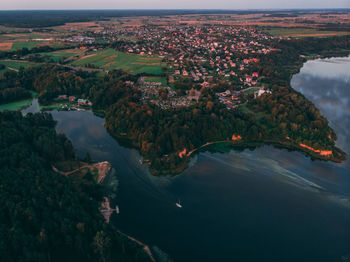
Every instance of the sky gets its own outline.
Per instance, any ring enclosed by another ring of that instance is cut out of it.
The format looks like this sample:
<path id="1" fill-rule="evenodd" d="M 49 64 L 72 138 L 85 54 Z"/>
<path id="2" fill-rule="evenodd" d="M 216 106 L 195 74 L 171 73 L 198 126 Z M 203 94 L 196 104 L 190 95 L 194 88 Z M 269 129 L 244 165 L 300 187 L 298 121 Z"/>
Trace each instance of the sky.
<path id="1" fill-rule="evenodd" d="M 214 0 L 133 0 L 0 0 L 0 10 L 27 10 L 25 9 L 33 10 L 42 9 L 46 10 L 51 9 L 125 9 L 282 9 L 295 8 L 299 9 L 308 8 L 350 8 L 350 0 Z"/>

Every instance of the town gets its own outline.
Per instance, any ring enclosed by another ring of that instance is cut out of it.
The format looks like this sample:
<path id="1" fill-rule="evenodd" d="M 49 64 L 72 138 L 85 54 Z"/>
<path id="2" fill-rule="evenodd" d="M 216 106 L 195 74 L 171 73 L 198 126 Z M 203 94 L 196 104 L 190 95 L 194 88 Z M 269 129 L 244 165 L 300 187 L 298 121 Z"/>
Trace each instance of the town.
<path id="1" fill-rule="evenodd" d="M 164 108 L 190 105 L 199 98 L 201 88 L 214 88 L 221 90 L 223 86 L 228 87 L 222 92 L 216 92 L 220 102 L 224 103 L 228 109 L 234 109 L 241 103 L 241 99 L 246 94 L 253 92 L 255 97 L 268 92 L 260 82 L 263 76 L 259 75 L 259 57 L 270 53 L 280 51 L 268 45 L 276 38 L 252 27 L 196 25 L 185 26 L 181 25 L 168 26 L 148 26 L 124 28 L 113 31 L 109 30 L 101 31 L 101 34 L 115 40 L 114 45 L 116 49 L 122 52 L 147 57 L 159 57 L 165 65 L 166 70 L 165 75 L 168 86 L 163 88 L 160 82 L 152 82 L 138 81 L 139 86 L 143 93 L 143 100 L 152 102 Z M 181 96 L 177 95 L 175 86 L 177 81 L 182 81 L 184 78 L 191 82 L 192 86 Z M 157 99 L 165 90 L 168 96 Z M 128 41 L 124 39 L 137 39 L 137 41 Z M 217 86 L 220 81 L 225 84 Z"/>

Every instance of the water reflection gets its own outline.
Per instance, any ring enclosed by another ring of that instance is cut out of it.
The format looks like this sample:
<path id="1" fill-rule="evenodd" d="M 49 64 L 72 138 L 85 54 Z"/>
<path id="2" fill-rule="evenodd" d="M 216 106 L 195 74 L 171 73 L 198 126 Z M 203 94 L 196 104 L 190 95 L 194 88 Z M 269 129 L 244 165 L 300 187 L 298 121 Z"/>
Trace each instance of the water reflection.
<path id="1" fill-rule="evenodd" d="M 338 138 L 337 145 L 350 155 L 350 100 L 350 57 L 348 58 L 318 60 L 307 62 L 302 69 L 300 74 L 294 76 L 292 80 L 292 87 L 302 93 L 316 105 L 320 109 L 321 113 L 327 117 L 331 126 L 336 132 Z M 349 159 L 345 162 L 346 169 L 350 171 L 350 162 Z"/>

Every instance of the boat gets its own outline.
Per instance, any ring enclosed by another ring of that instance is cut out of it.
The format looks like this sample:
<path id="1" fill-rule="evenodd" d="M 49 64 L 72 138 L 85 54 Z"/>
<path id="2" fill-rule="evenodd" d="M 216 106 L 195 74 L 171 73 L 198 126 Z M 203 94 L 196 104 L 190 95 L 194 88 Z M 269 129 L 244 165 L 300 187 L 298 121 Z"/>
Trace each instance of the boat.
<path id="1" fill-rule="evenodd" d="M 139 160 L 140 165 L 144 164 L 143 163 L 142 159 Z"/>
<path id="2" fill-rule="evenodd" d="M 176 205 L 178 208 L 182 208 L 182 206 L 180 202 L 180 199 L 177 203 L 176 201 Z"/>
<path id="3" fill-rule="evenodd" d="M 117 215 L 118 214 L 120 213 L 119 206 L 117 204 L 115 210 Z"/>

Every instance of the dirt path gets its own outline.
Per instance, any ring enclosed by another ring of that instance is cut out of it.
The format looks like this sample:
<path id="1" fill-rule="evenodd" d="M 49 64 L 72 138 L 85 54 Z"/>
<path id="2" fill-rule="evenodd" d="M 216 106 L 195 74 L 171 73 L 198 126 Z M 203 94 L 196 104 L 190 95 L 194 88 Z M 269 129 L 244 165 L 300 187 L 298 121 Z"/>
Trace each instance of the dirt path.
<path id="1" fill-rule="evenodd" d="M 222 140 L 224 141 L 209 142 L 206 143 L 199 147 L 194 149 L 187 153 L 187 157 L 191 156 L 191 154 L 200 149 L 205 147 L 209 145 L 221 143 L 227 142 L 231 142 L 233 141 Z"/>
<path id="2" fill-rule="evenodd" d="M 108 173 L 111 169 L 111 164 L 107 161 L 103 161 L 105 162 L 100 162 L 92 164 L 88 164 L 81 166 L 81 167 L 74 170 L 65 172 L 57 169 L 56 167 L 52 165 L 52 167 L 53 171 L 66 176 L 73 174 L 83 169 L 88 168 L 92 171 L 93 170 L 96 168 L 98 172 L 97 183 L 101 183 L 104 179 Z"/>
<path id="3" fill-rule="evenodd" d="M 117 230 L 119 233 L 125 236 L 129 239 L 133 241 L 142 246 L 145 252 L 149 255 L 150 259 L 154 262 L 156 262 L 155 258 L 154 258 L 152 253 L 149 247 L 149 246 L 134 238 L 118 230 Z"/>

